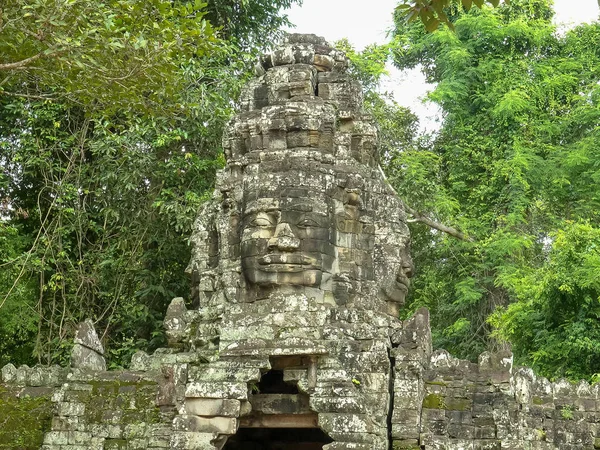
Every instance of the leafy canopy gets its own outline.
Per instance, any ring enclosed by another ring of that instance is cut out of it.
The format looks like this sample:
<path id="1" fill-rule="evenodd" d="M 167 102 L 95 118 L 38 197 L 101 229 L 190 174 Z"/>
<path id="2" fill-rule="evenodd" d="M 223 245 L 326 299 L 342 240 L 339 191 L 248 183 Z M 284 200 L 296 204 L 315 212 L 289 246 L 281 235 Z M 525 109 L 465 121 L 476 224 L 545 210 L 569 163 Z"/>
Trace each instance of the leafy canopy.
<path id="1" fill-rule="evenodd" d="M 197 210 L 212 189 L 215 170 L 222 165 L 220 134 L 235 105 L 235 98 L 247 75 L 247 59 L 279 32 L 269 27 L 287 21 L 278 9 L 289 1 L 261 1 L 262 11 L 253 2 L 234 2 L 236 23 L 229 22 L 229 16 L 216 14 L 227 3 L 215 2 L 113 0 L 107 3 L 84 0 L 9 0 L 2 5 L 0 33 L 0 267 L 0 363 L 66 362 L 76 323 L 92 317 L 103 339 L 111 367 L 125 364 L 136 349 L 151 350 L 163 344 L 162 319 L 169 301 L 176 296 L 189 297 L 189 282 L 184 272 L 189 260 L 188 238 Z"/>
<path id="2" fill-rule="evenodd" d="M 460 7 L 465 11 L 469 11 L 474 6 L 482 8 L 487 4 L 497 7 L 500 3 L 500 0 L 403 0 L 396 8 L 397 14 L 409 23 L 418 20 L 422 22 L 426 30 L 430 32 L 436 31 L 441 23 L 446 24 L 450 29 L 454 28 L 453 22 L 449 17 L 447 12 L 450 10 L 456 11 Z M 510 0 L 504 0 L 506 4 L 510 4 Z"/>
<path id="3" fill-rule="evenodd" d="M 511 345 L 519 363 L 531 365 L 546 376 L 592 377 L 600 370 L 593 345 L 583 339 L 582 329 L 594 336 L 599 325 L 594 320 L 593 305 L 600 301 L 592 283 L 596 263 L 593 254 L 600 226 L 599 205 L 599 103 L 600 55 L 596 44 L 600 31 L 599 24 L 583 25 L 562 36 L 555 33 L 550 2 L 543 0 L 513 0 L 511 4 L 492 9 L 458 11 L 451 19 L 456 30 L 441 29 L 429 34 L 418 24 L 408 24 L 397 15 L 393 55 L 395 64 L 401 68 L 421 66 L 428 80 L 438 84 L 428 97 L 443 109 L 443 126 L 429 148 L 397 153 L 388 169 L 399 192 L 413 203 L 413 208 L 459 229 L 472 240 L 460 241 L 418 225 L 413 226 L 414 257 L 418 275 L 414 278 L 410 310 L 424 305 L 431 308 L 435 343 L 463 357 L 475 358 L 480 351 Z M 582 258 L 565 258 L 580 251 L 591 256 Z M 573 273 L 570 283 L 565 284 L 566 273 Z M 592 248 L 580 247 L 585 240 Z"/>

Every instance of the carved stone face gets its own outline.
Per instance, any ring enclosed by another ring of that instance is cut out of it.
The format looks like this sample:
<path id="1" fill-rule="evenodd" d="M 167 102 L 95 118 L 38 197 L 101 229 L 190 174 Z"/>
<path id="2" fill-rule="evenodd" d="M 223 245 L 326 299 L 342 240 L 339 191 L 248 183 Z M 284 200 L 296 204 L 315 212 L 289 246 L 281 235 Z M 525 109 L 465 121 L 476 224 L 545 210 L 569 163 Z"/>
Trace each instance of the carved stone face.
<path id="1" fill-rule="evenodd" d="M 313 192 L 302 198 L 259 198 L 246 203 L 242 217 L 241 249 L 242 265 L 245 276 L 250 283 L 265 286 L 273 285 L 320 286 L 325 272 L 330 274 L 334 256 L 334 247 L 332 243 L 332 224 L 329 205 L 326 197 Z"/>
<path id="2" fill-rule="evenodd" d="M 412 259 L 410 255 L 410 247 L 408 242 L 405 242 L 403 246 L 400 249 L 399 261 L 397 263 L 395 271 L 389 279 L 383 284 L 383 291 L 388 300 L 399 305 L 403 305 L 410 286 L 410 278 L 412 278 L 414 270 Z"/>

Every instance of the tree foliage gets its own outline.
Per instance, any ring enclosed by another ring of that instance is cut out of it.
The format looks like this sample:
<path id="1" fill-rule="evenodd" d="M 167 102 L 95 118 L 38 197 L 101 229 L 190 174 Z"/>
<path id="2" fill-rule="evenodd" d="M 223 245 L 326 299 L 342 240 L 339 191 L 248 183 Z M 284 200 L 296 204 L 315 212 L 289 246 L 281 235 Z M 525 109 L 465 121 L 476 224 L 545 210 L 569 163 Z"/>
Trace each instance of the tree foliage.
<path id="1" fill-rule="evenodd" d="M 450 11 L 450 15 L 456 12 L 459 8 L 465 11 L 469 11 L 474 6 L 482 8 L 487 4 L 496 7 L 500 4 L 500 0 L 403 0 L 396 8 L 399 17 L 403 17 L 408 23 L 418 20 L 422 22 L 426 30 L 430 32 L 436 31 L 442 23 L 453 29 L 454 25 L 448 13 Z M 511 2 L 508 0 L 504 0 L 507 5 Z"/>
<path id="2" fill-rule="evenodd" d="M 209 22 L 205 20 L 205 3 L 172 2 L 167 0 L 94 2 L 87 0 L 9 0 L 3 3 L 0 25 L 0 60 L 1 92 L 4 96 L 23 97 L 33 99 L 67 99 L 88 108 L 93 106 L 104 111 L 118 111 L 134 109 L 155 111 L 161 107 L 176 109 L 177 105 L 166 101 L 184 90 L 186 81 L 183 77 L 174 77 L 180 70 L 181 63 L 192 58 L 212 54 L 222 45 Z"/>
<path id="3" fill-rule="evenodd" d="M 189 259 L 188 238 L 197 209 L 212 188 L 215 169 L 222 164 L 220 137 L 249 65 L 243 58 L 268 42 L 259 35 L 262 31 L 285 20 L 279 13 L 280 2 L 262 2 L 268 6 L 259 15 L 254 6 L 240 9 L 237 18 L 247 26 L 232 31 L 214 12 L 222 3 L 120 0 L 100 3 L 87 0 L 11 0 L 3 5 L 0 32 L 0 260 L 0 363 L 66 362 L 75 324 L 86 318 L 93 318 L 105 343 L 111 365 L 125 364 L 136 349 L 150 350 L 164 343 L 161 324 L 166 307 L 173 296 L 188 296 L 189 284 L 184 272 Z"/>
<path id="4" fill-rule="evenodd" d="M 291 8 L 294 3 L 301 3 L 301 1 L 295 0 L 207 0 L 206 10 L 208 19 L 211 23 L 220 25 L 220 34 L 222 38 L 232 42 L 240 48 L 246 51 L 250 51 L 274 40 L 281 36 L 283 27 L 290 25 L 286 15 L 281 13 L 282 10 Z"/>
<path id="5" fill-rule="evenodd" d="M 429 98 L 441 106 L 444 116 L 443 126 L 430 148 L 397 153 L 388 170 L 396 174 L 395 187 L 414 204 L 414 208 L 462 231 L 471 240 L 461 241 L 422 226 L 413 226 L 416 272 L 410 309 L 425 305 L 432 309 L 435 342 L 460 356 L 473 358 L 481 351 L 511 344 L 519 363 L 529 364 L 547 376 L 591 377 L 600 371 L 593 342 L 600 327 L 593 314 L 600 299 L 593 280 L 597 262 L 594 255 L 600 226 L 598 208 L 600 168 L 598 164 L 600 55 L 596 44 L 600 31 L 598 23 L 581 26 L 560 37 L 551 23 L 552 9 L 547 0 L 522 0 L 494 9 L 472 9 L 452 16 L 455 29 L 428 33 L 416 24 L 408 25 L 399 16 L 396 21 L 394 61 L 401 68 L 421 66 L 429 82 L 438 83 Z"/>

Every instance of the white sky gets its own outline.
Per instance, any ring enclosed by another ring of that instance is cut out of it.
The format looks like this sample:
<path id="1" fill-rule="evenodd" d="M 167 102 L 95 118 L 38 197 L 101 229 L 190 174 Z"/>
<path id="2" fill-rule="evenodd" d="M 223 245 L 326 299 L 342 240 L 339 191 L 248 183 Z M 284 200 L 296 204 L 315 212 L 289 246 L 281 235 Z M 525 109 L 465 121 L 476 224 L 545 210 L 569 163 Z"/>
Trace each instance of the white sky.
<path id="1" fill-rule="evenodd" d="M 392 27 L 392 13 L 399 0 L 372 0 L 366 3 L 357 3 L 347 0 L 303 0 L 303 6 L 295 6 L 287 11 L 290 21 L 296 25 L 294 32 L 305 33 L 313 33 L 324 37 L 330 42 L 346 37 L 358 50 L 371 43 L 382 43 L 386 41 L 386 32 Z M 439 114 L 435 106 L 430 103 L 423 104 L 422 98 L 432 86 L 426 84 L 418 69 L 402 72 L 390 67 L 390 77 L 382 83 L 383 89 L 393 92 L 396 99 L 401 105 L 408 106 L 420 117 L 422 128 L 432 130 L 439 128 L 436 124 Z M 598 19 L 599 11 L 597 0 L 555 0 L 555 22 L 572 26 L 584 22 L 590 22 Z"/>

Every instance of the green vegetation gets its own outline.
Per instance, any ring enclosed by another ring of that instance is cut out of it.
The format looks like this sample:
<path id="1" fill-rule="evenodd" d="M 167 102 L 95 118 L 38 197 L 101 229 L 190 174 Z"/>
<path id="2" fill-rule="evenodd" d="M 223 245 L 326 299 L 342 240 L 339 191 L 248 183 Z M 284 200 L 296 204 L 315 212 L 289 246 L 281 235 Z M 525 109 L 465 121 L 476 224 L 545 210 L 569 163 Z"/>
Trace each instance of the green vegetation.
<path id="1" fill-rule="evenodd" d="M 197 209 L 212 189 L 215 170 L 222 165 L 221 132 L 256 52 L 275 38 L 286 19 L 279 11 L 294 0 L 265 0 L 257 2 L 122 0 L 105 3 L 86 0 L 11 0 L 3 3 L 0 15 L 0 292 L 0 363 L 65 363 L 76 323 L 86 318 L 93 318 L 106 346 L 111 367 L 126 364 L 135 349 L 153 350 L 164 343 L 161 322 L 170 299 L 176 296 L 188 297 L 189 283 L 184 272 L 189 258 L 188 237 Z"/>
<path id="2" fill-rule="evenodd" d="M 31 450 L 40 448 L 44 437 L 44 433 L 50 429 L 53 410 L 53 406 L 49 397 L 44 396 L 19 398 L 16 394 L 10 392 L 0 387 L 0 423 L 2 426 L 0 429 L 0 449 L 17 449 Z"/>
<path id="3" fill-rule="evenodd" d="M 488 4 L 495 7 L 500 4 L 500 0 L 402 0 L 396 8 L 396 12 L 406 21 L 409 23 L 417 20 L 421 21 L 427 31 L 432 32 L 437 30 L 441 23 L 454 30 L 454 24 L 449 16 L 449 12 L 455 12 L 460 9 L 468 11 L 474 6 L 481 8 Z M 504 3 L 509 4 L 510 0 L 505 0 Z"/>
<path id="4" fill-rule="evenodd" d="M 423 408 L 430 409 L 446 409 L 445 399 L 442 395 L 436 394 L 428 394 L 424 399 L 422 404 Z"/>
<path id="5" fill-rule="evenodd" d="M 573 410 L 571 406 L 569 405 L 564 405 L 561 409 L 561 417 L 565 420 L 573 420 L 574 416 L 573 415 Z"/>
<path id="6" fill-rule="evenodd" d="M 470 410 L 472 406 L 472 402 L 470 399 L 464 398 L 446 397 L 440 394 L 428 394 L 423 400 L 423 408 L 432 409 L 441 409 L 446 410 L 465 411 Z"/>
<path id="7" fill-rule="evenodd" d="M 137 348 L 149 351 L 165 343 L 161 325 L 168 302 L 175 296 L 188 297 L 189 283 L 184 273 L 189 257 L 188 239 L 196 211 L 212 190 L 215 171 L 224 164 L 219 139 L 256 52 L 273 41 L 286 18 L 279 12 L 293 0 L 215 1 L 117 0 L 106 4 L 82 0 L 10 0 L 2 6 L 0 26 L 0 363 L 65 363 L 76 323 L 91 316 L 107 348 L 110 367 L 124 366 Z M 561 36 L 554 30 L 550 0 L 472 1 L 423 0 L 397 9 L 392 42 L 356 52 L 347 41 L 337 43 L 353 61 L 352 72 L 366 87 L 365 105 L 380 124 L 382 163 L 391 183 L 406 203 L 411 225 L 416 273 L 404 316 L 424 305 L 430 309 L 435 343 L 457 356 L 473 359 L 482 351 L 512 347 L 518 364 L 529 364 L 546 377 L 597 380 L 600 373 L 600 232 L 600 24 L 582 25 Z M 399 69 L 421 66 L 427 80 L 437 85 L 429 97 L 443 110 L 444 120 L 439 134 L 419 136 L 416 116 L 376 90 L 389 56 Z M 410 8 L 422 8 L 418 16 L 433 33 L 405 20 Z"/>
<path id="8" fill-rule="evenodd" d="M 550 2 L 543 0 L 519 0 L 495 9 L 473 9 L 450 16 L 456 31 L 444 29 L 428 34 L 417 24 L 408 25 L 398 16 L 392 50 L 395 64 L 402 69 L 420 65 L 429 82 L 438 83 L 429 97 L 443 109 L 443 127 L 428 146 L 408 146 L 394 154 L 386 170 L 400 195 L 409 201 L 413 218 L 413 255 L 417 272 L 409 302 L 411 311 L 425 305 L 432 311 L 435 344 L 463 357 L 473 358 L 483 350 L 502 348 L 510 342 L 518 363 L 531 365 L 540 373 L 550 377 L 591 378 L 600 371 L 600 281 L 598 268 L 600 264 L 599 167 L 600 55 L 596 43 L 600 35 L 600 24 L 582 25 L 560 37 L 554 30 Z M 450 226 L 456 233 L 452 235 L 418 224 L 427 220 Z"/>

